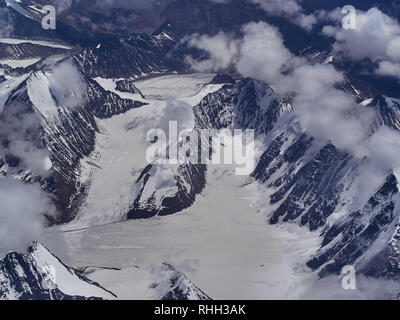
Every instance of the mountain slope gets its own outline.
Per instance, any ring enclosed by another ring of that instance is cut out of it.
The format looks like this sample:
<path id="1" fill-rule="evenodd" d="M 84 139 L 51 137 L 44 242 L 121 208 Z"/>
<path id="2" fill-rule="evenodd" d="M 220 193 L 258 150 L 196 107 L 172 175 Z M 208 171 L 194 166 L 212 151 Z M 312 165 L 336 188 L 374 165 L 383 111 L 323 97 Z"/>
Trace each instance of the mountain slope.
<path id="1" fill-rule="evenodd" d="M 144 34 L 133 34 L 129 36 L 107 41 L 100 42 L 97 46 L 86 48 L 74 56 L 75 60 L 84 72 L 85 75 L 91 77 L 116 78 L 130 78 L 142 76 L 154 73 L 183 71 L 185 66 L 182 63 L 174 59 L 168 58 L 168 53 L 175 45 L 178 42 L 166 33 L 162 33 L 155 36 L 151 36 Z"/>
<path id="2" fill-rule="evenodd" d="M 158 300 L 212 300 L 203 291 L 190 282 L 186 276 L 182 273 L 177 270 L 172 266 L 170 264 L 164 263 L 160 270 L 161 280 L 157 280 L 160 281 L 152 286 L 158 292 L 159 296 Z"/>
<path id="3" fill-rule="evenodd" d="M 28 254 L 21 254 L 13 252 L 8 254 L 3 260 L 0 260 L 0 300 L 72 300 L 115 299 L 115 295 L 93 282 L 79 274 L 79 272 L 65 265 L 56 257 L 49 252 L 45 247 L 35 241 L 28 250 Z"/>
<path id="4" fill-rule="evenodd" d="M 0 154 L 16 159 L 12 164 L 5 160 L 1 161 L 3 175 L 15 176 L 27 182 L 34 180 L 39 181 L 45 190 L 54 193 L 57 197 L 57 204 L 61 213 L 60 221 L 70 221 L 74 216 L 79 202 L 84 195 L 85 186 L 78 185 L 82 167 L 80 161 L 94 150 L 97 128 L 96 119 L 108 118 L 134 108 L 142 107 L 144 103 L 128 99 L 124 99 L 115 93 L 104 90 L 97 82 L 87 77 L 73 64 L 68 61 L 64 61 L 45 71 L 39 71 L 27 74 L 18 78 L 12 78 L 1 84 L 4 89 L 0 119 L 3 124 L 2 135 L 3 149 Z M 32 149 L 43 154 L 42 162 L 46 155 L 51 167 L 45 168 L 38 163 L 33 167 L 26 161 L 20 161 L 28 155 L 15 148 L 15 141 L 22 141 Z"/>
<path id="5" fill-rule="evenodd" d="M 271 224 L 294 222 L 322 235 L 320 251 L 306 265 L 319 272 L 321 277 L 340 272 L 342 267 L 351 264 L 359 265 L 359 271 L 368 275 L 389 277 L 396 276 L 398 272 L 397 226 L 399 220 L 397 179 L 392 174 L 382 180 L 382 186 L 377 190 L 370 189 L 364 195 L 358 193 L 360 174 L 363 165 L 368 163 L 368 159 L 357 159 L 347 152 L 337 148 L 331 143 L 325 143 L 305 134 L 299 125 L 290 107 L 285 105 L 272 91 L 265 90 L 262 84 L 246 79 L 232 86 L 228 86 L 206 97 L 194 110 L 200 127 L 219 129 L 228 127 L 255 129 L 265 148 L 254 171 L 251 176 L 266 188 L 261 197 L 267 197 L 270 208 L 264 209 Z M 376 116 L 373 131 L 384 125 L 398 130 L 398 119 L 399 105 L 396 99 L 378 97 L 367 101 L 369 106 L 375 110 Z M 236 89 L 247 88 L 238 94 Z M 357 205 L 362 209 L 352 212 Z M 366 194 L 372 194 L 369 199 Z"/>
<path id="6" fill-rule="evenodd" d="M 328 230 L 324 232 L 324 237 L 321 248 L 317 254 L 307 265 L 313 269 L 319 269 L 319 274 L 322 276 L 332 273 L 340 273 L 343 267 L 347 265 L 353 265 L 358 261 L 357 266 L 360 265 L 362 272 L 370 276 L 397 276 L 400 270 L 398 262 L 399 258 L 398 253 L 395 249 L 397 241 L 394 238 L 396 233 L 399 219 L 398 205 L 399 195 L 399 191 L 397 187 L 397 178 L 391 173 L 383 184 L 379 189 L 368 201 L 362 209 L 351 213 L 341 221 L 331 226 Z"/>

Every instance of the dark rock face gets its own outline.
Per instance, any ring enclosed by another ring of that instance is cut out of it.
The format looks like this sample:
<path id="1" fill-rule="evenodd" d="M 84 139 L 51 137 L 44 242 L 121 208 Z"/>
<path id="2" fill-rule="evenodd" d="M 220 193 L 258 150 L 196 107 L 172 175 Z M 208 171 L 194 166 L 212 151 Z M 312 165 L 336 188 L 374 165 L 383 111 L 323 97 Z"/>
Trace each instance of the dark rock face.
<path id="1" fill-rule="evenodd" d="M 270 220 L 271 223 L 278 223 L 280 216 L 285 221 L 300 219 L 302 225 L 309 225 L 311 231 L 315 230 L 320 226 L 324 225 L 326 218 L 333 213 L 338 203 L 341 189 L 341 185 L 336 183 L 328 183 L 328 181 L 340 181 L 342 177 L 346 174 L 347 165 L 351 158 L 348 154 L 340 152 L 332 145 L 327 145 L 308 163 L 288 179 L 282 179 L 282 183 L 278 191 L 271 196 L 271 203 L 275 204 L 285 199 L 272 216 Z"/>
<path id="2" fill-rule="evenodd" d="M 50 158 L 53 164 L 53 173 L 47 180 L 47 190 L 57 195 L 59 209 L 63 212 L 60 222 L 66 222 L 72 219 L 74 216 L 78 198 L 80 191 L 80 186 L 75 183 L 79 180 L 80 172 L 79 162 L 84 156 L 88 156 L 94 150 L 95 142 L 95 136 L 98 129 L 93 115 L 83 108 L 78 108 L 69 113 L 60 113 L 58 120 L 55 122 L 47 122 L 45 133 L 45 140 L 51 155 Z"/>
<path id="3" fill-rule="evenodd" d="M 15 124 L 6 135 L 15 132 L 20 132 L 24 139 L 38 148 L 48 151 L 52 165 L 50 176 L 42 177 L 40 173 L 26 172 L 25 181 L 36 181 L 41 183 L 44 189 L 56 195 L 56 204 L 61 214 L 56 222 L 62 223 L 67 222 L 74 218 L 79 205 L 84 198 L 86 186 L 79 183 L 80 172 L 81 168 L 80 161 L 94 150 L 96 133 L 98 132 L 96 118 L 106 118 L 123 113 L 133 108 L 142 107 L 144 103 L 121 98 L 116 94 L 105 90 L 95 81 L 82 75 L 82 85 L 86 88 L 82 104 L 73 108 L 58 107 L 54 117 L 47 118 L 41 115 L 31 100 L 28 93 L 29 79 L 36 77 L 35 73 L 11 92 L 0 118 L 8 128 L 11 123 Z M 24 164 L 18 161 L 11 152 L 7 158 L 3 160 L 0 169 L 4 175 L 19 175 L 25 171 Z M 6 152 L 8 136 L 3 136 L 1 141 Z M 24 128 L 25 123 L 33 123 L 35 127 Z M 55 105 L 60 105 L 54 96 Z M 22 121 L 22 119 L 29 119 L 29 121 Z M 8 165 L 7 170 L 4 165 Z"/>
<path id="4" fill-rule="evenodd" d="M 132 81 L 128 80 L 119 80 L 117 81 L 116 82 L 116 89 L 117 91 L 129 93 L 134 94 L 138 94 L 142 96 L 143 99 L 143 96 L 139 89 L 135 87 L 135 86 Z"/>
<path id="5" fill-rule="evenodd" d="M 385 182 L 380 188 L 369 200 L 361 210 L 349 214 L 344 220 L 332 226 L 324 233 L 324 237 L 321 248 L 313 259 L 309 261 L 307 265 L 313 269 L 319 269 L 320 277 L 333 273 L 339 274 L 342 268 L 347 265 L 354 265 L 358 259 L 368 252 L 378 242 L 380 237 L 384 236 L 386 232 L 389 232 L 389 239 L 386 239 L 387 243 L 380 247 L 378 251 L 369 257 L 365 264 L 361 264 L 361 272 L 365 273 L 372 276 L 388 276 L 398 275 L 400 270 L 397 263 L 393 263 L 398 259 L 398 252 L 393 244 L 396 242 L 395 238 L 389 243 L 390 238 L 393 234 L 393 224 L 397 225 L 395 209 L 396 205 L 395 198 L 398 194 L 397 181 L 396 177 L 391 173 L 387 178 Z"/>
<path id="6" fill-rule="evenodd" d="M 32 173 L 37 177 L 34 179 L 39 181 L 47 191 L 54 193 L 57 197 L 57 205 L 62 215 L 60 218 L 63 222 L 72 218 L 71 213 L 71 208 L 75 200 L 74 195 L 76 191 L 76 182 L 79 177 L 79 161 L 85 156 L 89 155 L 93 150 L 95 142 L 95 135 L 98 129 L 95 122 L 94 115 L 83 106 L 73 109 L 67 109 L 59 108 L 57 117 L 53 119 L 46 119 L 37 113 L 34 105 L 30 100 L 27 90 L 27 83 L 23 82 L 11 95 L 6 104 L 3 112 L 0 117 L 0 121 L 5 121 L 5 123 L 14 123 L 16 127 L 10 128 L 9 135 L 22 130 L 22 135 L 25 140 L 34 145 L 39 149 L 47 149 L 50 155 L 50 159 L 52 163 L 52 171 L 50 177 L 40 178 L 41 173 Z M 30 119 L 29 122 L 35 124 L 35 127 L 24 128 L 25 121 L 21 119 Z M 14 169 L 20 172 L 24 170 L 24 165 Z M 13 167 L 17 167 L 20 164 L 13 160 Z M 9 171 L 7 175 L 12 175 L 13 171 Z M 14 121 L 19 118 L 21 121 Z M 7 141 L 7 136 L 3 137 Z"/>
<path id="7" fill-rule="evenodd" d="M 196 127 L 200 129 L 212 129 L 219 130 L 224 128 L 241 129 L 252 129 L 256 131 L 256 134 L 264 134 L 270 131 L 282 113 L 290 110 L 290 106 L 284 104 L 279 99 L 272 89 L 267 85 L 252 79 L 245 79 L 233 85 L 227 85 L 218 91 L 210 94 L 203 99 L 198 106 L 194 108 Z"/>
<path id="8" fill-rule="evenodd" d="M 102 292 L 111 298 L 115 296 L 97 284 L 79 274 L 78 271 L 66 266 L 41 245 L 37 243 L 33 243 L 29 249 L 27 254 L 21 254 L 14 252 L 9 253 L 3 260 L 0 260 L 0 300 L 102 300 L 104 297 L 96 297 L 80 295 L 70 295 L 63 292 L 59 289 L 63 284 L 56 282 L 63 280 L 55 278 L 55 285 L 50 289 L 46 284 L 47 276 L 41 266 L 44 260 L 52 264 L 55 260 L 58 265 L 54 266 L 59 272 L 66 272 L 78 282 L 90 287 L 95 287 L 98 292 Z M 78 285 L 75 291 L 84 293 L 85 289 Z"/>
<path id="9" fill-rule="evenodd" d="M 383 126 L 387 126 L 388 127 L 396 130 L 400 130 L 400 99 L 389 98 L 385 96 L 377 96 L 372 99 L 372 101 L 367 105 L 377 111 L 377 115 L 375 125 L 376 128 Z"/>
<path id="10" fill-rule="evenodd" d="M 145 105 L 145 103 L 140 102 L 121 98 L 116 94 L 105 90 L 95 81 L 88 78 L 86 79 L 87 97 L 88 95 L 87 109 L 96 117 L 102 119 L 111 117 L 125 112 L 131 109 L 140 107 Z"/>
<path id="11" fill-rule="evenodd" d="M 295 221 L 301 225 L 305 225 L 312 231 L 320 231 L 323 238 L 320 249 L 307 265 L 318 272 L 321 277 L 340 272 L 345 265 L 355 265 L 358 272 L 375 277 L 399 277 L 399 238 L 398 223 L 399 215 L 397 207 L 399 196 L 396 177 L 391 173 L 371 198 L 357 211 L 330 218 L 336 212 L 345 210 L 345 204 L 351 201 L 347 194 L 359 174 L 359 168 L 367 159 L 358 160 L 344 151 L 339 150 L 332 143 L 324 144 L 303 133 L 297 127 L 295 117 L 287 115 L 280 118 L 272 131 L 273 135 L 252 176 L 261 183 L 266 185 L 270 192 L 270 202 L 273 207 L 270 218 L 270 223 Z M 397 99 L 377 97 L 368 105 L 376 111 L 376 119 L 372 130 L 385 126 L 398 130 L 398 116 L 399 104 Z"/>
<path id="12" fill-rule="evenodd" d="M 0 273 L 6 274 L 7 279 L 12 285 L 13 289 L 19 293 L 18 300 L 100 300 L 100 298 L 86 298 L 82 296 L 74 296 L 66 295 L 57 288 L 51 291 L 43 288 L 41 283 L 44 279 L 41 275 L 39 270 L 30 264 L 23 255 L 16 253 L 9 253 L 0 263 Z M 3 283 L 0 288 L 0 299 L 5 299 L 10 292 L 6 289 Z M 22 271 L 23 276 L 19 273 Z M 18 268 L 21 271 L 17 271 Z"/>
<path id="13" fill-rule="evenodd" d="M 358 272 L 375 277 L 397 277 L 399 270 L 398 227 L 397 229 L 398 213 L 397 207 L 398 195 L 397 180 L 393 173 L 389 175 L 384 183 L 359 211 L 342 215 L 331 220 L 327 220 L 346 203 L 346 193 L 354 182 L 359 173 L 358 168 L 365 159 L 360 161 L 329 143 L 324 145 L 301 132 L 296 132 L 295 123 L 279 127 L 283 123 L 288 123 L 280 119 L 274 129 L 274 137 L 263 154 L 252 176 L 271 190 L 270 202 L 273 207 L 270 218 L 270 223 L 295 221 L 301 225 L 305 225 L 312 231 L 320 230 L 323 239 L 320 250 L 307 264 L 322 277 L 335 273 L 339 274 L 345 265 L 355 265 Z M 380 125 L 394 124 L 393 117 L 382 121 L 382 110 L 377 109 L 377 118 Z"/>
<path id="14" fill-rule="evenodd" d="M 104 42 L 100 44 L 100 47 L 84 49 L 74 57 L 86 76 L 90 77 L 119 78 L 130 78 L 134 76 L 139 76 L 156 72 L 170 72 L 183 70 L 184 66 L 181 62 L 168 58 L 168 52 L 175 46 L 176 42 L 170 37 L 162 33 L 156 36 L 149 36 L 145 34 L 136 35 L 134 34 L 128 37 Z"/>
<path id="15" fill-rule="evenodd" d="M 71 52 L 71 50 L 60 48 L 55 48 L 47 46 L 37 45 L 29 43 L 11 44 L 0 43 L 0 60 L 15 60 L 32 59 L 36 58 L 41 59 L 51 56 L 51 55 L 64 54 Z"/>
<path id="16" fill-rule="evenodd" d="M 269 180 L 273 174 L 277 172 L 285 163 L 285 162 L 292 163 L 292 168 L 287 172 L 293 172 L 295 163 L 301 158 L 303 157 L 306 152 L 311 146 L 313 139 L 304 134 L 299 137 L 288 149 L 283 155 L 282 157 L 279 157 L 282 150 L 284 146 L 284 143 L 288 141 L 288 138 L 282 133 L 273 140 L 270 144 L 266 151 L 262 155 L 258 164 L 252 175 L 255 179 L 261 182 L 265 182 Z M 273 163 L 275 159 L 279 159 L 274 164 Z"/>
<path id="17" fill-rule="evenodd" d="M 335 210 L 339 202 L 341 193 L 345 188 L 345 180 L 350 177 L 357 164 L 350 155 L 337 149 L 331 143 L 321 147 L 315 147 L 313 138 L 300 133 L 293 136 L 290 126 L 287 131 L 277 134 L 261 157 L 259 162 L 252 175 L 257 180 L 274 190 L 270 198 L 272 204 L 277 206 L 270 219 L 270 223 L 275 224 L 282 220 L 283 222 L 295 220 L 301 224 L 306 225 L 313 231 L 325 224 L 326 220 Z"/>
<path id="18" fill-rule="evenodd" d="M 205 186 L 206 182 L 205 176 L 206 172 L 206 165 L 188 164 L 186 165 L 179 165 L 175 173 L 169 168 L 165 168 L 161 169 L 158 165 L 148 165 L 143 171 L 137 182 L 140 190 L 134 202 L 133 207 L 128 214 L 128 219 L 143 219 L 152 217 L 157 215 L 162 216 L 173 214 L 181 211 L 189 207 L 194 203 L 196 196 L 202 192 Z M 153 180 L 157 178 L 158 170 L 167 170 L 168 175 L 162 184 L 163 188 L 154 188 Z M 162 198 L 157 202 L 156 198 Z"/>

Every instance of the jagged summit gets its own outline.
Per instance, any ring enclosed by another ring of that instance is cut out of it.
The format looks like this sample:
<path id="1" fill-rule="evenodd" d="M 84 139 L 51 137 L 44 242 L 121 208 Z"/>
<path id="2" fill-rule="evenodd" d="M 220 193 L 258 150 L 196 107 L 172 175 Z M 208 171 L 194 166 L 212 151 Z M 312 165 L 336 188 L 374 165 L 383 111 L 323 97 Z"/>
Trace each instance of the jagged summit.
<path id="1" fill-rule="evenodd" d="M 5 258 L 0 261 L 0 300 L 13 300 L 17 299 L 22 300 L 72 300 L 115 299 L 115 295 L 81 275 L 78 271 L 65 265 L 39 242 L 33 242 L 29 248 L 27 254 L 21 254 L 14 252 L 7 254 Z"/>

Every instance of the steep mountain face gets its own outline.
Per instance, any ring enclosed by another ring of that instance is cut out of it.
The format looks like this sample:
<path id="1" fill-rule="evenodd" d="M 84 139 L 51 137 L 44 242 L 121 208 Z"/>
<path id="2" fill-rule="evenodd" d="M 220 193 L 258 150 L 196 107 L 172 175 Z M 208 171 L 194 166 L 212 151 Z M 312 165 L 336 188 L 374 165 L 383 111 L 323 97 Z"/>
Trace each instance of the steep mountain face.
<path id="1" fill-rule="evenodd" d="M 136 94 L 140 95 L 143 100 L 145 98 L 138 88 L 134 85 L 132 81 L 124 79 L 122 80 L 117 80 L 115 89 L 120 92 L 130 93 L 132 94 Z"/>
<path id="2" fill-rule="evenodd" d="M 227 85 L 220 90 L 205 97 L 198 106 L 194 108 L 196 124 L 197 128 L 205 129 L 209 128 L 219 130 L 224 128 L 239 129 L 254 129 L 257 134 L 266 134 L 271 130 L 278 119 L 284 112 L 292 110 L 290 105 L 280 100 L 272 88 L 265 84 L 248 78 L 231 85 Z"/>
<path id="3" fill-rule="evenodd" d="M 164 263 L 161 268 L 160 272 L 161 278 L 158 283 L 156 283 L 151 287 L 158 292 L 160 296 L 159 300 L 211 300 L 211 298 L 205 294 L 202 290 L 197 287 L 191 282 L 188 279 L 184 274 L 177 270 L 172 266 L 170 264 Z"/>
<path id="4" fill-rule="evenodd" d="M 169 51 L 174 47 L 177 41 L 166 33 L 161 33 L 155 36 L 151 36 L 144 34 L 133 34 L 127 37 L 101 42 L 95 47 L 85 49 L 74 56 L 75 61 L 79 64 L 85 75 L 91 77 L 116 78 L 128 78 L 142 76 L 154 73 L 183 71 L 184 65 L 180 62 L 176 60 L 168 58 Z"/>
<path id="5" fill-rule="evenodd" d="M 303 225 L 308 225 L 311 231 L 315 230 L 326 222 L 327 217 L 331 215 L 341 200 L 340 194 L 351 185 L 353 172 L 356 168 L 356 164 L 350 155 L 340 151 L 333 144 L 328 144 L 317 150 L 313 149 L 312 140 L 304 135 L 297 138 L 280 135 L 273 142 L 263 155 L 253 175 L 257 179 L 266 182 L 274 191 L 271 197 L 271 203 L 277 206 L 269 222 L 274 224 L 283 219 L 283 221 L 297 220 Z"/>
<path id="6" fill-rule="evenodd" d="M 352 211 L 351 205 L 361 199 L 357 191 L 360 168 L 367 159 L 358 160 L 349 154 L 338 149 L 331 143 L 323 144 L 301 132 L 297 126 L 295 118 L 285 114 L 272 131 L 273 137 L 252 175 L 258 181 L 265 185 L 267 189 L 266 195 L 271 201 L 270 222 L 271 224 L 293 221 L 306 226 L 312 231 L 319 231 L 323 239 L 320 249 L 307 265 L 318 272 L 321 277 L 334 273 L 339 274 L 345 265 L 355 265 L 360 272 L 375 277 L 392 277 L 398 274 L 397 232 L 399 219 L 397 178 L 393 174 L 389 174 L 386 181 L 382 181 L 382 185 L 357 211 Z M 397 122 L 398 104 L 396 99 L 377 98 L 369 101 L 371 106 L 376 110 L 375 128 L 385 125 L 398 130 Z"/>
<path id="7" fill-rule="evenodd" d="M 306 264 L 322 276 L 340 272 L 345 265 L 355 265 L 363 273 L 369 276 L 378 277 L 398 278 L 399 274 L 398 228 L 399 218 L 399 201 L 398 178 L 391 172 L 372 197 L 367 201 L 361 209 L 347 214 L 332 224 L 328 224 L 322 233 L 323 239 L 321 247 L 315 256 Z M 377 97 L 368 101 L 368 106 L 377 109 L 376 127 L 387 126 L 399 131 L 398 120 L 399 104 L 397 99 L 382 97 Z"/>
<path id="8" fill-rule="evenodd" d="M 21 254 L 14 252 L 9 253 L 3 260 L 0 260 L 0 300 L 87 300 L 116 299 L 115 295 L 83 276 L 76 270 L 65 265 L 42 245 L 35 241 L 29 248 L 27 254 Z"/>
<path id="9" fill-rule="evenodd" d="M 368 106 L 378 110 L 378 114 L 375 126 L 378 127 L 384 125 L 396 130 L 400 130 L 400 99 L 391 98 L 384 96 L 377 96 L 373 98 L 368 100 L 364 104 Z"/>
<path id="10" fill-rule="evenodd" d="M 307 263 L 313 270 L 318 269 L 320 276 L 324 276 L 333 273 L 339 274 L 344 266 L 349 265 L 354 265 L 357 261 L 361 266 L 361 270 L 368 275 L 377 277 L 382 276 L 397 276 L 400 270 L 398 262 L 399 258 L 397 249 L 397 242 L 396 237 L 399 217 L 398 208 L 399 191 L 397 185 L 397 178 L 391 173 L 384 183 L 379 189 L 368 201 L 361 210 L 351 213 L 345 217 L 342 221 L 333 225 L 326 231 L 324 231 L 324 237 L 321 248 L 313 259 Z"/>
<path id="11" fill-rule="evenodd" d="M 21 68 L 25 68 L 47 57 L 57 55 L 65 55 L 71 52 L 70 47 L 64 47 L 60 44 L 49 42 L 42 42 L 32 43 L 9 39 L 0 40 L 0 64 L 6 69 L 15 72 L 14 69 Z"/>
<path id="12" fill-rule="evenodd" d="M 6 153 L 14 159 L 13 164 L 6 160 L 2 168 L 5 176 L 17 176 L 24 172 L 22 180 L 27 181 L 33 176 L 35 180 L 40 180 L 45 189 L 57 195 L 60 209 L 66 214 L 71 207 L 72 195 L 77 191 L 75 183 L 79 176 L 79 160 L 85 155 L 89 154 L 93 149 L 95 141 L 95 133 L 97 129 L 93 115 L 81 107 L 72 110 L 54 107 L 54 117 L 47 117 L 43 113 L 42 105 L 35 105 L 36 100 L 29 95 L 30 91 L 38 79 L 34 74 L 27 81 L 20 85 L 18 89 L 11 94 L 5 105 L 1 118 L 1 121 L 5 127 L 11 121 L 16 124 L 11 133 L 20 131 L 22 140 L 36 147 L 37 150 L 48 150 L 51 165 L 50 177 L 41 170 L 37 172 L 27 167 L 21 159 L 23 155 L 12 149 L 14 141 L 9 131 L 5 132 L 2 138 L 2 142 Z M 32 126 L 25 127 L 24 119 L 32 119 L 34 123 L 34 134 L 30 133 Z M 21 119 L 21 123 L 16 122 L 15 118 Z"/>
<path id="13" fill-rule="evenodd" d="M 25 181 L 39 181 L 45 190 L 54 193 L 57 197 L 57 204 L 61 213 L 60 222 L 70 221 L 74 216 L 78 205 L 85 193 L 85 186 L 80 184 L 81 166 L 80 161 L 94 150 L 97 129 L 96 118 L 107 118 L 144 105 L 144 103 L 120 98 L 117 94 L 104 90 L 97 82 L 86 77 L 73 65 L 67 64 L 67 68 L 61 71 L 71 72 L 75 78 L 76 83 L 65 87 L 54 78 L 60 71 L 38 71 L 21 77 L 4 82 L 3 87 L 12 89 L 4 92 L 4 105 L 0 116 L 0 120 L 3 124 L 3 132 L 2 140 L 4 157 L 1 161 L 1 171 L 3 175 L 19 177 Z M 50 165 L 45 171 L 28 169 L 21 159 L 23 156 L 17 150 L 13 150 L 14 140 L 22 140 L 33 148 L 47 153 Z M 15 132 L 19 132 L 15 138 Z"/>
<path id="14" fill-rule="evenodd" d="M 206 97 L 195 109 L 196 118 L 200 127 L 217 129 L 228 128 L 254 129 L 259 136 L 269 136 L 270 142 L 266 150 L 262 155 L 255 170 L 252 175 L 255 179 L 265 184 L 274 191 L 271 196 L 271 204 L 277 206 L 269 222 L 277 223 L 282 216 L 283 221 L 296 220 L 314 230 L 323 225 L 329 215 L 333 213 L 340 200 L 340 194 L 350 182 L 343 179 L 347 176 L 351 177 L 356 165 L 351 156 L 336 149 L 332 144 L 320 145 L 313 143 L 313 139 L 302 133 L 297 126 L 296 120 L 289 113 L 291 109 L 290 105 L 279 99 L 272 89 L 266 85 L 250 79 L 246 79 L 232 86 L 227 86 L 217 92 Z"/>
<path id="15" fill-rule="evenodd" d="M 123 99 L 118 95 L 112 92 L 104 90 L 97 82 L 93 80 L 88 77 L 85 77 L 86 83 L 87 109 L 89 109 L 94 116 L 101 119 L 108 118 L 125 112 L 131 109 L 140 107 L 145 105 L 146 103 L 141 102 L 128 99 Z M 126 89 L 131 89 L 135 92 L 130 93 L 141 95 L 140 90 L 131 86 Z M 117 82 L 117 91 L 118 89 L 118 83 L 129 83 L 129 80 L 122 80 L 119 82 Z M 118 90 L 122 92 L 124 91 Z"/>
<path id="16" fill-rule="evenodd" d="M 397 205 L 398 197 L 397 178 L 391 173 L 373 196 L 363 204 L 360 210 L 351 212 L 351 206 L 357 197 L 357 188 L 360 168 L 368 159 L 357 159 L 348 153 L 337 148 L 331 143 L 325 143 L 308 136 L 300 127 L 289 105 L 283 101 L 266 85 L 250 79 L 245 79 L 233 85 L 227 85 L 220 90 L 207 96 L 195 109 L 196 123 L 200 128 L 243 128 L 255 129 L 256 133 L 266 141 L 266 149 L 262 154 L 254 171 L 251 176 L 265 186 L 265 195 L 270 201 L 269 220 L 271 224 L 294 222 L 307 227 L 311 231 L 320 231 L 323 238 L 320 249 L 307 265 L 318 272 L 321 277 L 334 273 L 339 273 L 344 265 L 356 265 L 361 272 L 369 275 L 390 277 L 398 275 L 398 221 L 400 216 Z M 398 130 L 398 120 L 399 104 L 396 98 L 379 97 L 362 102 L 376 111 L 376 118 L 373 130 L 384 125 Z"/>
<path id="17" fill-rule="evenodd" d="M 149 218 L 157 215 L 162 216 L 173 214 L 181 211 L 189 207 L 194 203 L 196 196 L 204 189 L 206 182 L 205 176 L 206 170 L 206 165 L 190 164 L 180 165 L 176 167 L 167 165 L 148 165 L 141 174 L 137 182 L 138 194 L 134 202 L 133 206 L 128 213 L 128 219 L 140 219 Z"/>

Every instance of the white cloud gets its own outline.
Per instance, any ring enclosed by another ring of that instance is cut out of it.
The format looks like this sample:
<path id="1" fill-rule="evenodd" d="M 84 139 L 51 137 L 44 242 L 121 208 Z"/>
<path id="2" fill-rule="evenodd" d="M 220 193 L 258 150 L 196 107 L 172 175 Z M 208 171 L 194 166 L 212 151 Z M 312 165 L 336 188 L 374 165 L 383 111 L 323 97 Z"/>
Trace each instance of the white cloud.
<path id="1" fill-rule="evenodd" d="M 377 70 L 376 69 L 376 74 L 385 76 L 400 77 L 400 63 L 393 63 L 389 61 L 381 61 Z"/>
<path id="2" fill-rule="evenodd" d="M 316 16 L 312 14 L 307 15 L 303 14 L 299 14 L 296 18 L 295 16 L 295 23 L 302 27 L 304 29 L 308 31 L 310 31 L 312 30 L 314 26 L 318 21 Z"/>
<path id="3" fill-rule="evenodd" d="M 288 0 L 284 1 L 278 0 L 248 0 L 251 2 L 258 5 L 265 11 L 270 15 L 277 16 L 282 16 L 287 18 L 307 31 L 311 31 L 317 22 L 317 17 L 313 14 L 304 15 L 304 11 L 298 0 Z"/>
<path id="4" fill-rule="evenodd" d="M 11 17 L 9 15 L 9 9 L 5 8 L 0 8 L 0 36 L 3 37 L 7 37 L 12 36 L 14 29 Z"/>
<path id="5" fill-rule="evenodd" d="M 319 10 L 315 12 L 315 16 L 316 16 L 318 21 L 329 22 L 333 22 L 337 24 L 341 23 L 341 21 L 344 16 L 341 8 L 337 8 L 334 10 L 329 11 L 325 10 Z"/>
<path id="6" fill-rule="evenodd" d="M 394 293 L 398 291 L 398 284 L 396 280 L 380 279 L 365 276 L 362 274 L 357 274 L 356 283 L 357 290 L 343 290 L 342 283 L 343 276 L 332 275 L 318 280 L 310 282 L 304 281 L 304 290 L 299 298 L 306 300 L 380 300 L 385 299 L 392 300 L 397 298 Z"/>
<path id="7" fill-rule="evenodd" d="M 236 65 L 237 69 L 240 73 L 250 77 L 263 80 L 269 83 L 277 82 L 282 76 L 282 69 L 294 62 L 294 58 L 284 45 L 282 37 L 278 30 L 264 22 L 256 23 L 252 22 L 242 27 L 243 37 L 241 40 L 240 51 L 239 57 Z"/>
<path id="8" fill-rule="evenodd" d="M 86 94 L 86 88 L 83 80 L 79 71 L 71 61 L 66 60 L 55 67 L 49 75 L 49 89 L 54 97 L 56 98 L 59 105 L 65 108 L 74 108 L 80 106 L 84 103 L 84 98 Z"/>
<path id="9" fill-rule="evenodd" d="M 278 30 L 266 23 L 262 22 L 257 23 L 253 22 L 247 24 L 242 27 L 242 33 L 243 35 L 241 39 L 235 39 L 230 35 L 221 32 L 212 37 L 205 35 L 201 36 L 195 35 L 189 38 L 188 42 L 189 46 L 204 50 L 208 52 L 210 58 L 203 60 L 196 60 L 189 56 L 186 57 L 186 62 L 190 64 L 192 68 L 197 71 L 220 71 L 233 66 L 243 75 L 271 83 L 276 83 L 283 78 L 282 72 L 284 69 L 300 63 L 300 59 L 294 57 L 284 45 L 282 37 Z"/>
<path id="10" fill-rule="evenodd" d="M 73 4 L 73 0 L 55 0 L 54 5 L 55 7 L 57 12 L 60 13 L 64 11 L 69 9 L 72 5 Z"/>
<path id="11" fill-rule="evenodd" d="M 201 72 L 208 71 L 217 71 L 228 68 L 236 58 L 238 54 L 238 42 L 234 40 L 228 35 L 222 32 L 212 37 L 205 35 L 193 35 L 188 42 L 189 46 L 207 51 L 209 54 L 209 59 L 200 61 L 196 61 L 190 56 L 186 56 L 186 62 L 192 66 L 196 70 Z"/>
<path id="12" fill-rule="evenodd" d="M 178 132 L 185 130 L 192 130 L 195 124 L 194 121 L 193 107 L 187 103 L 183 101 L 176 100 L 172 100 L 167 102 L 167 106 L 163 110 L 155 119 L 155 122 L 149 122 L 146 126 L 145 133 L 152 129 L 161 129 L 164 133 L 168 134 L 169 130 L 169 122 L 177 122 L 178 128 L 177 127 Z"/>
<path id="13" fill-rule="evenodd" d="M 49 172 L 46 167 L 46 162 L 49 158 L 49 153 L 47 149 L 43 148 L 38 140 L 38 136 L 40 131 L 40 120 L 35 113 L 24 110 L 24 106 L 18 103 L 14 103 L 13 107 L 3 113 L 0 122 L 0 136 L 5 139 L 8 143 L 3 149 L 5 153 L 11 154 L 17 157 L 22 161 L 21 165 L 27 169 L 43 176 L 47 176 Z"/>
<path id="14" fill-rule="evenodd" d="M 35 184 L 31 185 L 9 178 L 2 178 L 0 181 L 0 201 L 1 205 L 0 220 L 0 252 L 3 254 L 9 251 L 25 251 L 28 245 L 34 240 L 42 240 L 44 235 L 44 214 L 51 216 L 55 215 L 55 210 L 52 204 L 50 197 L 41 190 L 40 186 Z"/>
<path id="15" fill-rule="evenodd" d="M 400 26 L 397 20 L 388 16 L 375 7 L 365 12 L 359 11 L 356 17 L 356 29 L 352 30 L 346 30 L 338 26 L 324 26 L 323 33 L 328 36 L 334 37 L 336 41 L 333 46 L 333 54 L 338 55 L 344 55 L 356 61 L 360 61 L 367 58 L 377 63 L 379 67 L 376 72 L 381 75 L 388 75 L 400 77 L 400 73 L 398 73 L 400 60 Z"/>
<path id="16" fill-rule="evenodd" d="M 284 79 L 284 81 L 277 87 L 285 92 L 296 91 L 296 95 L 293 105 L 300 122 L 309 134 L 317 138 L 327 141 L 331 141 L 338 147 L 353 152 L 360 142 L 366 139 L 370 131 L 370 124 L 374 115 L 372 111 L 366 108 L 360 112 L 360 108 L 353 97 L 336 88 L 336 84 L 342 82 L 344 79 L 342 74 L 334 69 L 333 65 L 323 65 L 319 64 L 313 65 L 306 64 L 295 69 L 293 73 Z"/>
<path id="17" fill-rule="evenodd" d="M 298 14 L 302 12 L 302 8 L 296 0 L 288 0 L 284 1 L 278 0 L 249 0 L 253 3 L 258 5 L 264 10 L 270 14 L 272 15 L 276 15 L 280 16 L 282 15 L 293 16 Z"/>

